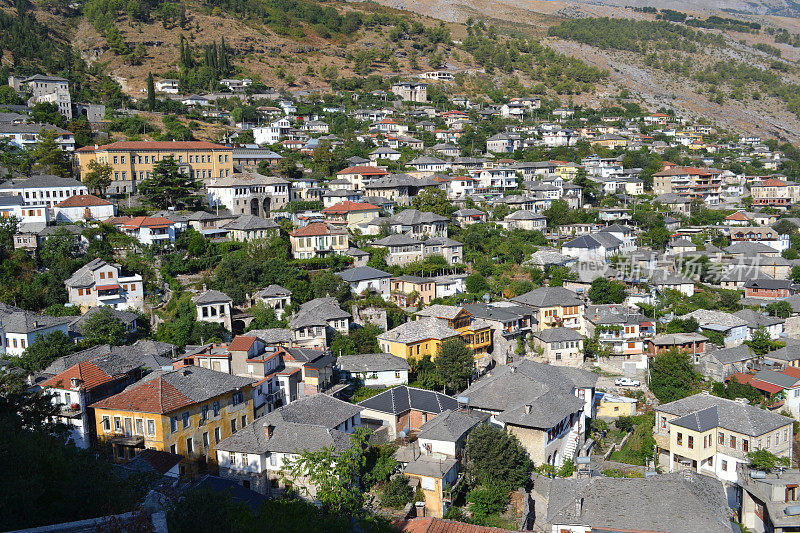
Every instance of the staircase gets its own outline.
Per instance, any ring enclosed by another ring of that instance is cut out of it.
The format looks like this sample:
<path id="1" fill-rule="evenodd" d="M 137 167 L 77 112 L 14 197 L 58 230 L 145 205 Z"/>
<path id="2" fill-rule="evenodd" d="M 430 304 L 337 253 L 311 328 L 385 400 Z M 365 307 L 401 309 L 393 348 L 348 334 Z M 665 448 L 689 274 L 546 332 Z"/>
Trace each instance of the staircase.
<path id="1" fill-rule="evenodd" d="M 578 447 L 579 435 L 579 429 L 578 431 L 579 424 L 575 424 L 575 427 L 571 429 L 569 433 L 566 438 L 567 441 L 564 447 L 563 456 L 564 460 L 569 459 L 567 458 L 574 460 L 576 451 Z"/>

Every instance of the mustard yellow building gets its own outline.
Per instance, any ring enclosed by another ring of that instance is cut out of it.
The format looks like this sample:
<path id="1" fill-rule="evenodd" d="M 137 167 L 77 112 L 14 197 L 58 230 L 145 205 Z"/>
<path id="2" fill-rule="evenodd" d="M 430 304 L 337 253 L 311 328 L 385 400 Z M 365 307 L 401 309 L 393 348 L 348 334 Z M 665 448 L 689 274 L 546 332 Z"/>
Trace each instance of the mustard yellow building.
<path id="1" fill-rule="evenodd" d="M 540 287 L 529 292 L 510 299 L 514 302 L 530 307 L 533 311 L 533 316 L 538 324 L 539 331 L 555 327 L 565 327 L 573 329 L 582 334 L 586 335 L 585 320 L 585 302 L 579 298 L 576 293 L 563 287 Z"/>
<path id="2" fill-rule="evenodd" d="M 98 442 L 112 447 L 115 460 L 124 461 L 132 458 L 144 449 L 153 449 L 182 455 L 188 460 L 215 461 L 215 444 L 253 422 L 254 412 L 251 389 L 252 379 L 194 366 L 188 366 L 167 372 L 156 371 L 117 394 L 93 404 Z"/>
<path id="3" fill-rule="evenodd" d="M 118 194 L 136 191 L 136 183 L 151 176 L 153 169 L 158 162 L 171 156 L 178 164 L 180 169 L 199 181 L 210 182 L 211 179 L 230 176 L 233 172 L 233 161 L 232 148 L 204 141 L 121 141 L 101 146 L 84 147 L 75 151 L 81 179 L 85 179 L 90 161 L 111 165 L 112 171 L 112 184 L 107 188 L 107 192 Z"/>
<path id="4" fill-rule="evenodd" d="M 472 314 L 462 307 L 443 305 L 433 305 L 416 313 L 417 318 L 431 317 L 443 320 L 463 338 L 469 348 L 473 351 L 476 358 L 486 355 L 492 346 L 492 334 L 491 325 L 482 320 L 476 320 Z"/>

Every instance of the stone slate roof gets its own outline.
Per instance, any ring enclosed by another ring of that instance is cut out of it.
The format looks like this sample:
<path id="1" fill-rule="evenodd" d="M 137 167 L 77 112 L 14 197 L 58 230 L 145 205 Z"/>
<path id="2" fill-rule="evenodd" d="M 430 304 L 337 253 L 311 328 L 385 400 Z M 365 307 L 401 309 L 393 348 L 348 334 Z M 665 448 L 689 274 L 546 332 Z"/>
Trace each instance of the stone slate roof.
<path id="1" fill-rule="evenodd" d="M 420 439 L 434 440 L 450 442 L 455 442 L 462 438 L 466 433 L 478 424 L 484 422 L 490 418 L 490 414 L 477 411 L 450 410 L 448 409 L 422 425 L 418 437 Z"/>
<path id="2" fill-rule="evenodd" d="M 438 304 L 434 304 L 421 310 L 416 313 L 417 316 L 426 317 L 432 317 L 452 320 L 452 319 L 456 318 L 463 308 L 459 306 L 455 306 Z"/>
<path id="3" fill-rule="evenodd" d="M 195 304 L 200 305 L 216 303 L 223 303 L 225 302 L 232 303 L 232 299 L 227 295 L 221 291 L 213 290 L 207 290 L 201 294 L 194 297 L 192 299 Z"/>
<path id="4" fill-rule="evenodd" d="M 397 342 L 407 344 L 421 341 L 427 339 L 434 339 L 443 340 L 458 336 L 460 334 L 448 325 L 444 320 L 432 317 L 407 322 L 378 336 L 378 340 L 383 340 Z"/>
<path id="5" fill-rule="evenodd" d="M 69 178 L 64 178 L 53 175 L 43 174 L 31 176 L 25 179 L 13 179 L 0 184 L 0 190 L 7 189 L 48 188 L 64 187 L 73 188 L 85 188 L 84 184 L 77 180 Z M 38 132 L 43 126 L 39 124 L 31 124 L 29 125 L 19 125 L 31 128 L 34 132 Z M 59 133 L 66 133 L 66 131 L 49 125 L 47 129 L 55 129 Z"/>
<path id="6" fill-rule="evenodd" d="M 584 336 L 573 329 L 564 327 L 558 327 L 554 328 L 551 328 L 535 333 L 534 336 L 542 341 L 547 343 L 584 340 Z"/>
<path id="7" fill-rule="evenodd" d="M 303 397 L 259 418 L 255 419 L 253 423 L 217 444 L 216 448 L 221 450 L 260 454 L 269 452 L 292 453 L 303 450 L 316 451 L 325 447 L 332 446 L 339 451 L 350 445 L 350 435 L 335 428 L 362 411 L 361 407 L 345 402 L 324 394 L 317 394 L 312 396 Z M 266 438 L 269 426 L 273 429 L 271 438 Z"/>
<path id="8" fill-rule="evenodd" d="M 679 400 L 662 405 L 656 410 L 683 417 L 712 407 L 716 410 L 720 428 L 755 437 L 791 424 L 791 419 L 773 412 L 767 411 L 751 405 L 706 394 L 701 393 Z M 703 422 L 707 423 L 710 415 L 706 412 L 703 416 Z"/>
<path id="9" fill-rule="evenodd" d="M 650 478 L 611 478 L 599 476 L 586 479 L 542 478 L 537 492 L 545 495 L 546 503 L 540 511 L 547 524 L 562 525 L 590 526 L 593 531 L 608 533 L 620 531 L 657 531 L 661 533 L 731 533 L 732 525 L 724 489 L 721 482 L 711 477 L 688 472 L 657 475 Z M 579 513 L 576 501 L 582 502 Z"/>
<path id="10" fill-rule="evenodd" d="M 755 358 L 755 353 L 746 345 L 743 344 L 738 346 L 711 351 L 708 355 L 712 358 L 723 364 L 728 364 L 738 362 L 747 361 Z"/>
<path id="11" fill-rule="evenodd" d="M 108 264 L 103 260 L 99 258 L 96 258 L 77 270 L 65 282 L 66 287 L 88 287 L 94 284 L 94 279 L 92 275 L 92 272 Z"/>
<path id="12" fill-rule="evenodd" d="M 429 212 L 424 212 L 413 209 L 406 209 L 389 217 L 389 223 L 393 225 L 395 224 L 406 225 L 429 224 L 437 222 L 448 222 L 449 218 Z"/>
<path id="13" fill-rule="evenodd" d="M 743 309 L 732 314 L 747 322 L 748 327 L 752 329 L 756 329 L 761 326 L 767 327 L 784 323 L 785 320 L 775 317 L 769 317 L 751 309 Z"/>
<path id="14" fill-rule="evenodd" d="M 410 367 L 406 359 L 386 353 L 377 353 L 373 354 L 345 355 L 337 357 L 337 365 L 341 370 L 353 373 L 361 373 L 387 371 L 408 371 Z"/>
<path id="15" fill-rule="evenodd" d="M 75 317 L 54 317 L 47 315 L 41 315 L 6 304 L 0 304 L 0 323 L 5 333 L 14 333 L 27 334 L 60 325 L 69 324 Z"/>
<path id="16" fill-rule="evenodd" d="M 563 306 L 579 306 L 583 305 L 583 301 L 578 298 L 576 293 L 568 289 L 561 287 L 540 287 L 529 292 L 512 298 L 511 301 L 533 307 L 540 308 Z"/>
<path id="17" fill-rule="evenodd" d="M 336 299 L 331 297 L 325 297 L 312 300 L 301 305 L 299 310 L 290 322 L 290 327 L 294 329 L 303 327 L 316 326 L 325 326 L 329 320 L 349 319 L 353 316 L 350 313 L 341 309 Z"/>
<path id="18" fill-rule="evenodd" d="M 265 298 L 287 296 L 291 296 L 292 292 L 288 289 L 276 284 L 271 284 L 265 288 L 260 290 L 256 292 L 253 296 L 259 298 Z"/>
<path id="19" fill-rule="evenodd" d="M 620 246 L 622 242 L 611 234 L 599 232 L 594 234 L 581 236 L 574 239 L 564 244 L 562 248 L 595 249 L 600 247 L 609 248 L 615 248 Z"/>
<path id="20" fill-rule="evenodd" d="M 83 327 L 87 319 L 98 313 L 109 313 L 110 316 L 126 325 L 135 322 L 139 315 L 133 312 L 118 310 L 108 306 L 95 306 L 88 309 L 86 313 L 81 316 L 74 318 L 69 327 L 70 331 L 78 333 L 82 333 Z"/>
<path id="21" fill-rule="evenodd" d="M 252 330 L 247 332 L 248 335 L 257 337 L 267 344 L 286 343 L 291 343 L 292 338 L 290 330 L 282 328 L 269 328 L 267 329 Z"/>
<path id="22" fill-rule="evenodd" d="M 375 241 L 372 244 L 376 246 L 387 246 L 385 247 L 396 246 L 419 245 L 423 242 L 413 238 L 402 234 L 394 234 Z"/>
<path id="23" fill-rule="evenodd" d="M 453 410 L 458 408 L 458 403 L 456 399 L 439 392 L 400 385 L 360 402 L 359 406 L 370 410 L 397 415 L 413 410 L 438 414 L 448 409 Z"/>
<path id="24" fill-rule="evenodd" d="M 391 274 L 375 268 L 367 266 L 360 267 L 356 267 L 345 270 L 336 274 L 337 275 L 349 283 L 382 278 L 391 278 Z"/>
<path id="25" fill-rule="evenodd" d="M 225 225 L 223 229 L 232 230 L 250 231 L 261 230 L 270 230 L 280 228 L 274 220 L 247 214 L 246 214 Z"/>
<path id="26" fill-rule="evenodd" d="M 475 303 L 473 304 L 464 304 L 463 307 L 474 316 L 487 320 L 491 320 L 503 322 L 517 320 L 521 319 L 524 316 L 510 309 L 491 307 L 483 303 Z"/>

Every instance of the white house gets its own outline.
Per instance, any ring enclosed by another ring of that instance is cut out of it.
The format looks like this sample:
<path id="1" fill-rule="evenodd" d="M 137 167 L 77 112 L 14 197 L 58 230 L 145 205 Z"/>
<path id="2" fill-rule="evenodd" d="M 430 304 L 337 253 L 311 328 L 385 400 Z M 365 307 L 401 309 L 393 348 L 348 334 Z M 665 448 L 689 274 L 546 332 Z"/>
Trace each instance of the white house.
<path id="1" fill-rule="evenodd" d="M 40 315 L 4 304 L 0 304 L 0 353 L 18 356 L 22 354 L 26 348 L 33 344 L 38 336 L 43 336 L 59 330 L 68 336 L 69 326 L 74 317 L 53 317 L 46 315 Z"/>
<path id="2" fill-rule="evenodd" d="M 291 123 L 288 118 L 283 117 L 264 127 L 253 128 L 254 140 L 256 144 L 263 145 L 265 144 L 270 145 L 278 143 L 284 138 L 289 135 L 291 128 Z"/>
<path id="3" fill-rule="evenodd" d="M 164 93 L 169 94 L 179 94 L 179 81 L 176 79 L 163 79 L 155 82 L 154 87 L 156 92 Z"/>
<path id="4" fill-rule="evenodd" d="M 408 373 L 410 366 L 406 359 L 385 353 L 376 354 L 344 355 L 337 357 L 336 363 L 341 378 L 346 380 L 355 379 L 362 381 L 366 387 L 389 387 L 408 383 Z"/>
<path id="5" fill-rule="evenodd" d="M 120 276 L 121 270 L 119 266 L 108 263 L 101 259 L 97 258 L 80 268 L 69 278 L 65 282 L 68 293 L 69 304 L 80 306 L 83 313 L 90 307 L 107 306 L 122 310 L 129 309 L 143 310 L 144 301 L 144 285 L 142 277 L 137 274 L 126 276 Z"/>
<path id="6" fill-rule="evenodd" d="M 192 298 L 192 300 L 196 307 L 197 313 L 196 320 L 221 324 L 230 332 L 232 327 L 231 317 L 232 299 L 224 293 L 214 290 L 205 290 L 203 293 Z"/>
<path id="7" fill-rule="evenodd" d="M 96 220 L 102 221 L 115 216 L 117 211 L 116 205 L 109 201 L 93 195 L 75 195 L 54 205 L 53 209 L 56 222 L 75 223 L 73 222 Z"/>
<path id="8" fill-rule="evenodd" d="M 73 196 L 80 195 L 87 195 L 89 192 L 85 185 L 79 181 L 69 178 L 63 178 L 52 175 L 35 175 L 25 179 L 15 178 L 0 184 L 0 194 L 10 194 L 22 197 L 25 205 L 39 205 L 44 204 L 50 207 Z"/>
<path id="9" fill-rule="evenodd" d="M 599 232 L 594 234 L 581 236 L 574 239 L 562 245 L 561 253 L 568 256 L 577 258 L 582 261 L 604 261 L 613 255 L 617 254 L 621 251 L 623 243 L 611 234 Z"/>
<path id="10" fill-rule="evenodd" d="M 386 272 L 367 266 L 361 266 L 348 269 L 335 274 L 348 282 L 354 294 L 359 295 L 365 292 L 378 294 L 387 302 L 390 298 L 390 280 L 392 275 Z"/>

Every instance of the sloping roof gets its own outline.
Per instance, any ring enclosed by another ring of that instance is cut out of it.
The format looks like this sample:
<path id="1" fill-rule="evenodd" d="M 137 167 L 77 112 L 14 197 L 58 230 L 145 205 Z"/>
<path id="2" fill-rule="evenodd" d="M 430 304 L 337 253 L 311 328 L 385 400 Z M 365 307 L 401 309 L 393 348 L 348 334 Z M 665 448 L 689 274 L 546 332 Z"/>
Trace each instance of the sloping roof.
<path id="1" fill-rule="evenodd" d="M 246 214 L 225 225 L 223 229 L 232 230 L 246 231 L 267 230 L 278 229 L 279 225 L 272 219 L 255 216 L 255 215 Z"/>
<path id="2" fill-rule="evenodd" d="M 438 415 L 421 426 L 418 438 L 421 439 L 455 442 L 460 439 L 470 430 L 478 424 L 487 420 L 491 414 L 478 411 L 449 410 L 449 408 Z"/>
<path id="3" fill-rule="evenodd" d="M 360 407 L 374 411 L 398 415 L 411 410 L 437 414 L 449 409 L 453 410 L 458 408 L 458 403 L 456 399 L 439 392 L 400 385 L 363 401 L 358 404 Z"/>
<path id="4" fill-rule="evenodd" d="M 274 297 L 291 296 L 292 292 L 288 289 L 276 284 L 270 284 L 265 288 L 258 291 L 252 296 L 255 298 L 267 298 Z"/>
<path id="5" fill-rule="evenodd" d="M 86 195 L 74 195 L 58 203 L 53 207 L 64 208 L 81 207 L 102 206 L 113 205 L 113 203 L 107 200 L 102 199 L 96 196 L 90 194 Z"/>
<path id="6" fill-rule="evenodd" d="M 379 335 L 378 339 L 406 344 L 417 342 L 428 339 L 433 339 L 444 340 L 459 336 L 459 333 L 448 325 L 444 320 L 432 317 L 429 317 L 418 320 L 407 322 Z"/>
<path id="7" fill-rule="evenodd" d="M 124 465 L 126 468 L 142 472 L 155 472 L 163 475 L 183 460 L 183 456 L 178 454 L 152 449 L 143 449 L 134 458 Z"/>
<path id="8" fill-rule="evenodd" d="M 716 408 L 720 428 L 726 429 L 754 437 L 760 436 L 767 432 L 781 428 L 791 423 L 791 419 L 773 412 L 769 411 L 741 402 L 722 398 L 707 394 L 701 393 L 679 400 L 662 405 L 656 410 L 682 417 L 711 407 Z"/>
<path id="9" fill-rule="evenodd" d="M 238 335 L 229 343 L 228 348 L 229 351 L 247 351 L 251 348 L 257 337 L 254 336 Z"/>
<path id="10" fill-rule="evenodd" d="M 68 369 L 48 379 L 40 384 L 41 388 L 50 387 L 64 389 L 72 389 L 71 380 L 75 378 L 81 381 L 80 387 L 90 390 L 98 386 L 114 380 L 114 376 L 107 374 L 91 361 L 86 361 L 74 365 Z"/>
<path id="11" fill-rule="evenodd" d="M 389 219 L 389 223 L 393 225 L 397 224 L 404 225 L 428 224 L 438 222 L 448 222 L 449 218 L 430 212 L 424 212 L 413 209 L 407 209 L 393 215 Z"/>
<path id="12" fill-rule="evenodd" d="M 583 305 L 583 301 L 578 298 L 576 293 L 563 287 L 540 287 L 529 292 L 512 298 L 511 301 L 534 307 L 540 308 L 562 306 L 579 306 Z"/>
<path id="13" fill-rule="evenodd" d="M 252 379 L 223 373 L 195 366 L 191 366 L 165 372 L 158 370 L 153 372 L 140 381 L 130 386 L 120 393 L 95 403 L 91 407 L 129 411 L 146 412 L 164 414 L 243 388 L 253 383 Z"/>
<path id="14" fill-rule="evenodd" d="M 377 353 L 375 354 L 364 354 L 339 356 L 336 361 L 337 366 L 342 370 L 352 373 L 362 373 L 388 371 L 408 371 L 410 367 L 406 359 L 385 353 Z"/>
<path id="15" fill-rule="evenodd" d="M 354 267 L 343 271 L 336 274 L 344 280 L 348 282 L 355 282 L 383 278 L 390 278 L 391 274 L 375 268 L 367 266 L 360 267 Z"/>
<path id="16" fill-rule="evenodd" d="M 434 304 L 417 312 L 416 315 L 422 317 L 431 317 L 451 320 L 456 318 L 464 309 L 463 307 L 457 306 Z"/>
<path id="17" fill-rule="evenodd" d="M 232 302 L 231 298 L 223 292 L 215 290 L 207 290 L 201 294 L 196 296 L 191 299 L 196 304 L 202 305 L 207 304 L 223 302 Z"/>
<path id="18" fill-rule="evenodd" d="M 341 228 L 321 222 L 315 222 L 290 232 L 290 235 L 296 237 L 304 237 L 319 236 L 337 234 L 347 234 L 347 230 L 345 228 Z"/>
<path id="19" fill-rule="evenodd" d="M 386 170 L 379 168 L 375 166 L 365 165 L 359 165 L 346 168 L 338 172 L 337 171 L 337 175 L 353 175 L 357 174 L 362 175 L 369 175 L 371 176 L 376 175 L 382 176 L 390 174 Z"/>
<path id="20" fill-rule="evenodd" d="M 323 209 L 322 213 L 327 214 L 344 214 L 352 212 L 367 211 L 379 210 L 379 207 L 365 202 L 355 202 L 347 200 L 336 204 L 327 208 Z"/>
<path id="21" fill-rule="evenodd" d="M 551 328 L 535 333 L 534 336 L 542 341 L 547 343 L 584 340 L 584 336 L 573 329 L 564 327 L 554 327 L 556 328 Z"/>
<path id="22" fill-rule="evenodd" d="M 463 522 L 430 517 L 418 518 L 408 519 L 398 523 L 398 526 L 403 533 L 501 533 L 515 531 L 493 527 L 476 525 L 470 524 Z"/>
<path id="23" fill-rule="evenodd" d="M 100 151 L 125 151 L 129 150 L 138 151 L 156 150 L 161 151 L 205 150 L 230 150 L 230 148 L 223 145 L 202 141 L 120 141 L 100 146 L 96 149 L 92 146 L 83 147 L 75 151 L 89 152 Z M 200 98 L 195 95 L 194 98 Z"/>

